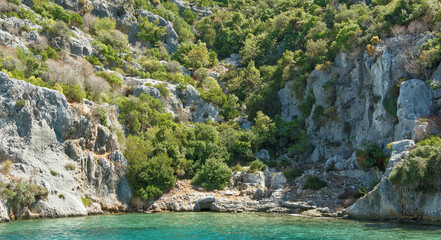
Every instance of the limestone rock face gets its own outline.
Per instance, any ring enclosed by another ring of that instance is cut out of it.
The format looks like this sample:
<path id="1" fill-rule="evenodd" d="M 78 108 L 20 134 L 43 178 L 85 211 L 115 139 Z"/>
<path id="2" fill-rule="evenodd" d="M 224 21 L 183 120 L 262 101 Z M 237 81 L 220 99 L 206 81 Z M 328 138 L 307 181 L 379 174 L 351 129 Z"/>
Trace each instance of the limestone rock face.
<path id="1" fill-rule="evenodd" d="M 75 38 L 71 38 L 69 43 L 70 47 L 70 50 L 72 54 L 80 56 L 88 56 L 93 54 L 93 49 L 92 45 L 93 39 L 92 37 L 87 35 L 80 30 L 76 28 L 74 28 L 72 32 L 75 34 Z"/>
<path id="2" fill-rule="evenodd" d="M 259 171 L 260 172 L 254 173 L 244 173 L 243 176 L 243 183 L 247 183 L 255 185 L 256 187 L 260 187 L 264 188 L 265 186 L 265 178 L 264 173 Z"/>
<path id="3" fill-rule="evenodd" d="M 159 99 L 165 106 L 165 110 L 182 121 L 205 122 L 205 120 L 219 121 L 219 111 L 218 107 L 204 101 L 200 97 L 200 93 L 192 85 L 187 85 L 185 89 L 178 89 L 177 85 L 150 79 L 135 79 L 136 85 L 132 94 L 138 97 L 143 93 L 147 93 L 154 97 Z M 155 86 L 160 84 L 165 84 L 170 93 L 168 96 L 163 96 Z M 146 84 L 151 84 L 151 86 L 146 86 Z M 129 79 L 125 80 L 129 82 Z"/>
<path id="4" fill-rule="evenodd" d="M 270 160 L 270 156 L 268 150 L 264 149 L 260 150 L 260 151 L 256 153 L 256 158 L 261 161 L 266 162 L 268 162 Z"/>
<path id="5" fill-rule="evenodd" d="M 351 218 L 364 219 L 388 219 L 392 218 L 399 219 L 419 219 L 425 221 L 439 221 L 441 218 L 441 193 L 428 194 L 424 194 L 405 187 L 398 187 L 389 182 L 388 178 L 397 165 L 401 163 L 408 152 L 414 146 L 414 142 L 410 140 L 404 140 L 402 141 L 394 142 L 392 146 L 392 155 L 390 159 L 388 167 L 378 186 L 364 197 L 359 199 L 356 203 L 343 212 Z"/>
<path id="6" fill-rule="evenodd" d="M 336 57 L 332 66 L 326 70 L 315 70 L 308 76 L 305 94 L 313 96 L 314 100 L 311 113 L 307 116 L 302 116 L 299 107 L 305 99 L 297 99 L 291 87 L 293 82 L 287 82 L 284 88 L 279 91 L 278 95 L 282 105 L 282 118 L 289 120 L 300 117 L 306 117 L 307 132 L 312 135 L 312 142 L 315 147 L 314 153 L 310 157 L 310 162 L 317 162 L 321 159 L 330 159 L 337 155 L 342 158 L 342 162 L 351 158 L 355 149 L 362 149 L 365 143 L 374 142 L 384 147 L 390 142 L 405 139 L 419 139 L 432 132 L 431 123 L 422 123 L 417 120 L 436 113 L 439 108 L 435 108 L 433 102 L 441 96 L 441 91 L 434 90 L 421 80 L 410 78 L 411 74 L 405 69 L 406 60 L 402 53 L 403 49 L 403 42 L 411 41 L 407 36 L 387 38 L 377 46 L 378 53 L 374 56 L 361 52 L 340 52 Z M 400 82 L 399 93 L 395 93 L 395 88 Z M 432 78 L 437 79 L 439 74 L 437 70 Z M 393 107 L 397 109 L 395 117 Z M 338 168 L 347 168 L 339 164 Z M 394 106 L 395 101 L 399 103 Z"/>
<path id="7" fill-rule="evenodd" d="M 287 180 L 283 174 L 284 173 L 278 173 L 274 175 L 271 180 L 271 184 L 270 189 L 278 189 L 283 187 L 283 185 L 287 183 Z"/>
<path id="8" fill-rule="evenodd" d="M 23 81 L 11 79 L 4 73 L 0 72 L 0 154 L 4 159 L 9 158 L 13 163 L 10 175 L 15 178 L 30 179 L 37 184 L 46 188 L 49 193 L 46 200 L 41 200 L 31 209 L 32 214 L 37 214 L 42 217 L 79 216 L 86 215 L 87 211 L 80 197 L 87 197 L 100 205 L 103 210 L 124 210 L 125 202 L 121 201 L 116 190 L 126 170 L 127 161 L 118 150 L 118 146 L 115 136 L 106 128 L 102 126 L 95 126 L 85 117 L 80 115 L 71 107 L 62 94 L 54 90 L 35 86 Z M 110 153 L 111 159 L 106 158 L 106 153 Z M 128 198 L 126 193 L 124 198 Z"/>
<path id="9" fill-rule="evenodd" d="M 414 129 L 418 121 L 418 119 L 426 117 L 430 114 L 430 109 L 432 105 L 432 101 L 433 97 L 432 89 L 424 82 L 416 79 L 412 79 L 401 84 L 400 91 L 400 95 L 398 99 L 398 104 L 397 115 L 399 123 L 395 128 L 395 140 L 398 140 L 408 138 L 415 140 L 415 134 Z"/>
<path id="10" fill-rule="evenodd" d="M 3 222 L 10 221 L 8 214 L 8 212 L 5 205 L 3 201 L 0 201 L 0 222 Z"/>

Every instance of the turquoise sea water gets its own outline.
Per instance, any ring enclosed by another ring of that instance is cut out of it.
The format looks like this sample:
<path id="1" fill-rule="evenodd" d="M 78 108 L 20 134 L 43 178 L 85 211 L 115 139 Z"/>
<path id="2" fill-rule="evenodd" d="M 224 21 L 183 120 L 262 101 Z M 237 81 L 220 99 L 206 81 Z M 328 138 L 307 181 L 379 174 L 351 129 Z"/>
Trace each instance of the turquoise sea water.
<path id="1" fill-rule="evenodd" d="M 112 215 L 54 219 L 46 219 L 22 221 L 0 224 L 0 239 L 115 239 L 119 240 L 130 239 L 260 239 L 375 239 L 381 240 L 386 239 L 441 239 L 441 227 L 433 226 L 425 226 L 379 222 L 368 222 L 332 219 L 304 218 L 282 215 L 256 214 L 230 214 L 202 212 L 203 213 L 177 213 L 143 214 Z"/>

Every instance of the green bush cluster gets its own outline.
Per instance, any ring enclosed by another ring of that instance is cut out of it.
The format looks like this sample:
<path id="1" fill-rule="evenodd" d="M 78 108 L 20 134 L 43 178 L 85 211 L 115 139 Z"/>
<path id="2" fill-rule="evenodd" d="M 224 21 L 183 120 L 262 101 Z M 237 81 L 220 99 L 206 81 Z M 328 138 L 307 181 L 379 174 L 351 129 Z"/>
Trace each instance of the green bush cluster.
<path id="1" fill-rule="evenodd" d="M 323 180 L 320 178 L 316 176 L 308 175 L 306 181 L 305 185 L 303 186 L 303 190 L 309 189 L 314 190 L 319 190 L 325 187 L 327 187 L 327 183 Z"/>
<path id="2" fill-rule="evenodd" d="M 17 100 L 15 103 L 15 107 L 19 110 L 20 110 L 26 105 L 26 101 L 24 100 Z"/>
<path id="3" fill-rule="evenodd" d="M 383 171 L 384 171 L 387 166 L 388 162 L 388 155 L 383 152 L 377 145 L 373 143 L 368 143 L 370 144 L 365 145 L 364 149 L 356 149 L 356 157 L 357 155 L 359 165 L 361 169 L 367 171 L 372 168 L 375 167 Z"/>
<path id="4" fill-rule="evenodd" d="M 261 161 L 259 160 L 255 160 L 251 162 L 249 167 L 248 172 L 253 173 L 257 172 L 258 171 L 264 171 L 267 166 Z"/>
<path id="5" fill-rule="evenodd" d="M 181 63 L 188 68 L 198 69 L 203 67 L 207 67 L 216 66 L 218 62 L 216 53 L 210 52 L 207 48 L 206 44 L 200 41 L 199 40 L 196 44 L 190 43 L 185 42 L 181 44 L 178 49 L 174 54 L 174 59 Z"/>
<path id="6" fill-rule="evenodd" d="M 84 206 L 89 207 L 91 206 L 93 202 L 92 199 L 88 198 L 81 197 L 82 202 Z"/>
<path id="7" fill-rule="evenodd" d="M 137 36 L 141 39 L 145 41 L 149 42 L 153 44 L 159 42 L 157 41 L 163 40 L 163 38 L 166 34 L 166 27 L 158 26 L 159 24 L 159 20 L 154 21 L 156 22 L 151 23 L 147 17 L 145 18 L 141 18 L 140 21 L 139 28 L 141 29 Z"/>
<path id="8" fill-rule="evenodd" d="M 8 206 L 11 207 L 14 213 L 20 213 L 24 207 L 30 207 L 34 203 L 41 199 L 45 199 L 48 194 L 48 192 L 46 188 L 39 186 L 33 182 L 14 179 L 8 183 L 0 182 L 0 196 L 8 201 Z"/>
<path id="9" fill-rule="evenodd" d="M 69 25 L 80 26 L 84 23 L 81 16 L 77 13 L 71 13 L 63 8 L 61 6 L 49 1 L 50 0 L 34 0 L 32 1 L 33 3 L 32 10 L 41 15 L 42 17 L 55 20 L 60 20 L 64 22 Z"/>
<path id="10" fill-rule="evenodd" d="M 96 75 L 105 78 L 107 82 L 111 84 L 112 86 L 116 86 L 121 87 L 123 83 L 123 81 L 121 77 L 116 73 L 115 72 L 111 72 L 101 71 L 102 72 L 97 72 Z"/>
<path id="11" fill-rule="evenodd" d="M 207 159 L 201 170 L 197 172 L 195 176 L 192 181 L 194 185 L 200 186 L 207 190 L 217 189 L 221 190 L 228 186 L 228 182 L 232 175 L 232 171 L 225 162 L 221 160 L 212 158 L 211 159 Z"/>
<path id="12" fill-rule="evenodd" d="M 431 192 L 436 192 L 441 190 L 440 185 L 441 187 L 441 138 L 437 135 L 428 138 L 417 143 L 415 148 L 409 152 L 402 162 L 393 170 L 389 178 L 392 183 L 399 186 L 406 186 L 415 189 L 416 191 Z"/>
<path id="13" fill-rule="evenodd" d="M 304 170 L 300 168 L 288 168 L 283 171 L 283 173 L 288 182 L 292 182 L 293 181 L 297 178 L 301 176 L 304 172 Z"/>

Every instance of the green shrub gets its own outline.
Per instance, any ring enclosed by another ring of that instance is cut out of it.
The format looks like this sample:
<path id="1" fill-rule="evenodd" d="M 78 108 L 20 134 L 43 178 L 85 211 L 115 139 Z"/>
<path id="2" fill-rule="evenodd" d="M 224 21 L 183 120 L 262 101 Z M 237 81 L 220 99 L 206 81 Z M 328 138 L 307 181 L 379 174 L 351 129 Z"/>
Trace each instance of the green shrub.
<path id="1" fill-rule="evenodd" d="M 399 95 L 399 87 L 395 86 L 391 89 L 391 90 L 387 92 L 382 102 L 382 104 L 387 113 L 388 113 L 394 117 L 397 117 L 397 103 Z"/>
<path id="2" fill-rule="evenodd" d="M 44 32 L 48 35 L 49 39 L 49 40 L 54 39 L 59 37 L 61 40 L 61 44 L 66 45 L 69 41 L 70 37 L 72 34 L 68 26 L 65 22 L 61 21 L 45 20 L 42 25 L 43 27 L 43 32 Z"/>
<path id="3" fill-rule="evenodd" d="M 15 103 L 15 107 L 19 110 L 20 110 L 26 105 L 26 101 L 24 100 L 17 100 Z"/>
<path id="4" fill-rule="evenodd" d="M 183 17 L 183 18 L 187 23 L 191 25 L 197 20 L 197 15 L 198 17 L 197 13 L 193 12 L 191 9 L 187 8 L 183 11 L 182 15 Z"/>
<path id="5" fill-rule="evenodd" d="M 82 203 L 83 201 L 84 206 L 89 207 L 91 206 L 93 202 L 92 199 L 89 198 L 85 198 L 81 197 Z"/>
<path id="6" fill-rule="evenodd" d="M 91 64 L 99 66 L 104 67 L 100 60 L 95 56 L 85 56 L 85 57 Z"/>
<path id="7" fill-rule="evenodd" d="M 292 182 L 293 181 L 297 178 L 301 176 L 304 172 L 304 170 L 299 168 L 288 168 L 283 171 L 283 173 L 285 177 L 288 181 L 288 182 Z"/>
<path id="8" fill-rule="evenodd" d="M 307 178 L 305 185 L 303 186 L 303 190 L 309 189 L 314 190 L 319 190 L 327 186 L 327 183 L 323 180 L 316 176 L 308 175 Z"/>
<path id="9" fill-rule="evenodd" d="M 250 163 L 250 168 L 249 166 L 248 172 L 253 173 L 257 172 L 258 171 L 264 171 L 267 166 L 261 161 L 259 160 L 254 160 L 254 161 Z"/>
<path id="10" fill-rule="evenodd" d="M 127 175 L 128 181 L 134 195 L 134 196 L 139 197 L 145 200 L 162 195 L 164 190 L 171 188 L 174 186 L 177 179 L 174 175 L 174 170 L 172 167 L 172 159 L 165 155 L 166 154 L 162 154 L 148 159 L 144 156 L 145 159 L 140 162 L 136 162 L 136 158 L 134 159 L 129 158 L 130 165 L 129 166 Z"/>
<path id="11" fill-rule="evenodd" d="M 166 34 L 166 27 L 158 26 L 159 24 L 159 20 L 154 21 L 156 22 L 151 23 L 148 18 L 149 17 L 143 18 L 141 17 L 139 26 L 140 30 L 140 31 L 137 36 L 141 39 L 148 42 L 153 43 L 153 44 L 161 40 Z"/>
<path id="12" fill-rule="evenodd" d="M 20 6 L 21 5 L 21 1 L 19 0 L 7 0 L 7 2 L 16 4 L 16 5 Z"/>
<path id="13" fill-rule="evenodd" d="M 103 17 L 105 18 L 99 18 L 93 19 L 96 21 L 93 21 L 92 26 L 91 26 L 94 32 L 96 33 L 103 30 L 105 31 L 109 31 L 114 30 L 116 26 L 116 22 L 112 19 L 108 17 Z"/>
<path id="14" fill-rule="evenodd" d="M 439 136 L 432 136 L 418 143 L 414 149 L 410 151 L 403 161 L 392 172 L 389 179 L 393 184 L 400 186 L 408 186 L 418 191 L 429 192 L 436 192 L 441 190 L 441 140 Z"/>
<path id="15" fill-rule="evenodd" d="M 155 88 L 157 88 L 163 97 L 164 96 L 165 98 L 169 98 L 170 94 L 170 90 L 167 88 L 167 84 L 163 83 L 155 85 Z"/>
<path id="16" fill-rule="evenodd" d="M 70 15 L 71 24 L 77 27 L 79 27 L 83 24 L 83 20 L 81 16 L 79 14 L 75 13 L 74 13 Z"/>
<path id="17" fill-rule="evenodd" d="M 74 171 L 76 168 L 76 166 L 75 165 L 71 163 L 67 163 L 65 166 L 65 169 L 68 170 Z"/>
<path id="18" fill-rule="evenodd" d="M 365 196 L 369 191 L 369 190 L 362 186 L 362 187 L 359 188 L 355 196 L 353 197 L 356 199 L 358 199 Z"/>
<path id="19" fill-rule="evenodd" d="M 210 61 L 210 54 L 206 47 L 205 43 L 199 41 L 195 44 L 191 43 L 182 43 L 174 54 L 174 58 L 186 67 L 196 69 L 203 67 L 208 67 L 214 63 Z"/>
<path id="20" fill-rule="evenodd" d="M 196 174 L 192 181 L 193 185 L 200 186 L 207 190 L 217 189 L 221 190 L 228 186 L 228 182 L 232 175 L 231 169 L 222 160 L 213 158 L 211 159 L 207 159 L 205 163 L 202 167 Z"/>
<path id="21" fill-rule="evenodd" d="M 125 125 L 126 129 L 129 134 L 140 134 L 148 128 L 151 127 L 160 125 L 169 126 L 172 119 L 172 115 L 165 113 L 164 107 L 160 100 L 154 98 L 148 94 L 142 94 L 139 98 L 132 97 L 126 98 L 121 98 L 118 103 L 121 112 L 119 116 L 121 122 Z"/>
<path id="22" fill-rule="evenodd" d="M 114 63 L 118 66 L 122 67 L 124 63 L 120 56 L 118 54 L 112 47 L 112 46 L 104 44 L 97 40 L 96 40 L 92 43 L 94 47 L 98 52 L 99 52 L 98 57 L 99 60 L 107 65 L 108 64 Z"/>
<path id="23" fill-rule="evenodd" d="M 78 84 L 66 85 L 62 85 L 64 95 L 68 98 L 73 101 L 79 102 L 86 97 L 86 93 L 83 87 L 80 83 L 76 83 Z"/>
<path id="24" fill-rule="evenodd" d="M 50 170 L 50 174 L 53 176 L 57 176 L 58 174 L 56 171 Z"/>
<path id="25" fill-rule="evenodd" d="M 239 164 L 235 165 L 235 166 L 231 168 L 233 172 L 244 172 L 244 168 Z"/>
<path id="26" fill-rule="evenodd" d="M 370 143 L 365 146 L 364 149 L 356 149 L 356 155 L 358 158 L 358 162 L 361 169 L 367 171 L 373 167 L 375 167 L 383 171 L 385 170 L 388 156 L 375 144 L 374 143 Z"/>
<path id="27" fill-rule="evenodd" d="M 97 72 L 96 75 L 105 78 L 107 82 L 108 82 L 114 86 L 122 86 L 123 82 L 122 78 L 116 73 L 114 72 L 110 72 L 100 71 L 102 72 Z"/>
<path id="28" fill-rule="evenodd" d="M 312 113 L 311 112 L 316 100 L 315 99 L 313 92 L 312 91 L 308 94 L 307 94 L 305 99 L 299 107 L 299 109 L 301 112 L 303 117 L 310 117 L 308 116 Z"/>
<path id="29" fill-rule="evenodd" d="M 287 157 L 282 157 L 281 159 L 280 157 L 278 164 L 278 168 L 282 169 L 286 169 L 284 168 L 291 166 L 292 163 L 291 162 Z"/>
<path id="30" fill-rule="evenodd" d="M 105 30 L 101 30 L 96 33 L 96 40 L 106 45 L 111 47 L 114 51 L 125 53 L 123 52 L 128 52 L 128 45 L 129 47 L 128 36 L 124 34 L 117 30 L 109 30 L 111 31 Z"/>
<path id="31" fill-rule="evenodd" d="M 100 120 L 100 124 L 104 126 L 107 126 L 108 122 L 107 121 L 107 113 L 105 109 L 101 108 L 99 108 L 99 114 Z"/>
<path id="32" fill-rule="evenodd" d="M 8 183 L 0 182 L 0 196 L 8 201 L 8 206 L 12 208 L 13 213 L 20 213 L 24 207 L 30 207 L 34 203 L 41 199 L 45 199 L 48 193 L 46 188 L 37 185 L 29 181 L 25 181 L 13 179 Z"/>

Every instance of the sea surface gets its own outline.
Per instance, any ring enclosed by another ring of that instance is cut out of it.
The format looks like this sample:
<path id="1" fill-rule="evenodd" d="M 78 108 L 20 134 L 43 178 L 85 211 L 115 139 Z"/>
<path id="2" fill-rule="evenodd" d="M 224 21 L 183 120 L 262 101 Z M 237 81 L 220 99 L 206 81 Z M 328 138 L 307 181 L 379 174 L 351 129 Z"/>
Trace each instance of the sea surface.
<path id="1" fill-rule="evenodd" d="M 335 219 L 313 218 L 304 218 L 285 215 L 239 213 L 241 214 L 200 212 L 198 213 L 176 213 L 142 214 L 108 215 L 52 219 L 27 220 L 0 224 L 0 239 L 113 239 L 117 240 L 134 239 L 226 239 L 352 239 L 358 240 L 367 239 L 383 240 L 388 239 L 441 239 L 441 227 L 383 222 L 370 222 Z"/>

